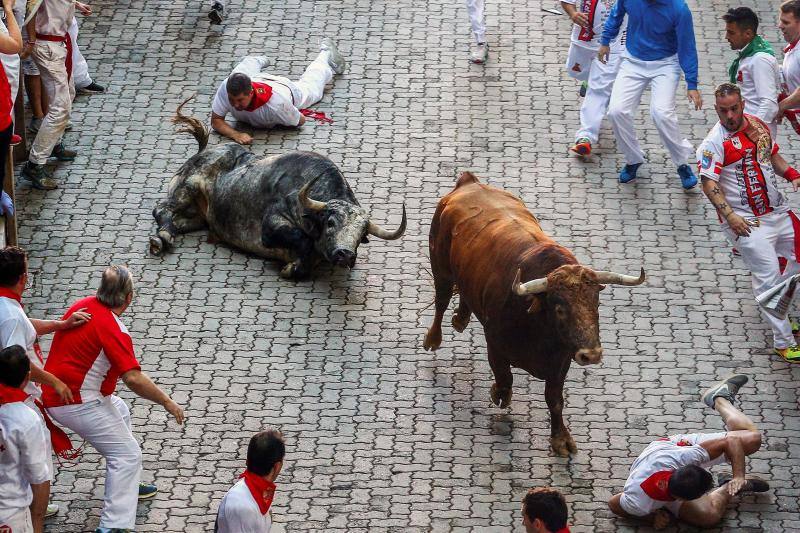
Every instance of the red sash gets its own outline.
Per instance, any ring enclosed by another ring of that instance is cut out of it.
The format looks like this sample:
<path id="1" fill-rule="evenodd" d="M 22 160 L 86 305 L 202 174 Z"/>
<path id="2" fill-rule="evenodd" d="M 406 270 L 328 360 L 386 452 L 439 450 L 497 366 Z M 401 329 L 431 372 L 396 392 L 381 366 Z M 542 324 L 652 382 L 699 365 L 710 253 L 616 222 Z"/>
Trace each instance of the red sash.
<path id="1" fill-rule="evenodd" d="M 246 485 L 257 504 L 262 515 L 264 515 L 268 512 L 274 497 L 276 487 L 275 483 L 267 480 L 260 476 L 249 471 L 246 471 L 240 475 L 240 479 L 244 479 Z"/>
<path id="2" fill-rule="evenodd" d="M 579 40 L 589 42 L 595 37 L 594 28 L 594 21 L 598 0 L 588 0 L 589 7 L 588 12 L 588 27 L 580 27 L 580 32 L 578 38 Z M 583 7 L 586 7 L 587 2 L 583 1 Z"/>
<path id="3" fill-rule="evenodd" d="M 273 91 L 272 87 L 266 83 L 252 82 L 253 96 L 250 103 L 246 109 L 246 111 L 251 112 L 261 107 L 269 101 L 272 95 Z"/>
<path id="4" fill-rule="evenodd" d="M 800 109 L 788 109 L 784 111 L 784 116 L 788 121 L 791 125 L 797 134 L 800 135 Z M 783 100 L 789 96 L 785 93 L 781 93 L 778 97 L 779 102 Z"/>
<path id="5" fill-rule="evenodd" d="M 59 36 L 40 34 L 36 33 L 36 38 L 46 41 L 55 42 L 65 42 L 67 55 L 66 53 L 65 63 L 68 79 L 69 80 L 72 74 L 72 49 L 73 47 L 72 40 L 69 34 L 63 36 Z"/>

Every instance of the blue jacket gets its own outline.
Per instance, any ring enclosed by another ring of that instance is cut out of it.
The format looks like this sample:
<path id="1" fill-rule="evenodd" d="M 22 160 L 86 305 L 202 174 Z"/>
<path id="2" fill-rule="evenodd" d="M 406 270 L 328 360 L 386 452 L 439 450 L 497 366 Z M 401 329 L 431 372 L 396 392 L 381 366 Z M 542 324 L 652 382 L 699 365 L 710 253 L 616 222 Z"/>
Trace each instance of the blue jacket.
<path id="1" fill-rule="evenodd" d="M 679 61 L 687 82 L 688 90 L 696 89 L 698 80 L 698 60 L 691 12 L 685 0 L 617 0 L 605 24 L 600 43 L 607 46 L 618 34 L 625 15 L 628 15 L 627 38 L 626 46 L 629 54 L 634 58 L 645 61 L 660 60 L 678 54 Z"/>

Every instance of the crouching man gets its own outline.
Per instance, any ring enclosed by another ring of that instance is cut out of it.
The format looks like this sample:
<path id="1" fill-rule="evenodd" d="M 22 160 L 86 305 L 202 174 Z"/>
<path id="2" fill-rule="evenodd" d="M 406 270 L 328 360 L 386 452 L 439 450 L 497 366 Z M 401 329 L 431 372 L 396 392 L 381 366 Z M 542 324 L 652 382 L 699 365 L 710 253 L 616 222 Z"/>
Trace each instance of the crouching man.
<path id="1" fill-rule="evenodd" d="M 332 80 L 334 74 L 342 74 L 345 69 L 345 61 L 330 38 L 321 42 L 319 55 L 306 69 L 301 78 L 296 82 L 284 77 L 261 72 L 270 62 L 265 56 L 247 56 L 236 66 L 230 76 L 220 85 L 212 104 L 211 124 L 214 130 L 240 144 L 247 145 L 253 141 L 249 134 L 238 131 L 224 120 L 229 113 L 237 120 L 258 128 L 266 129 L 276 126 L 298 127 L 305 123 L 305 116 L 300 112 L 322 99 L 325 85 Z"/>
<path id="2" fill-rule="evenodd" d="M 695 526 L 709 527 L 721 522 L 730 499 L 742 492 L 766 492 L 769 488 L 767 482 L 754 476 L 745 477 L 745 457 L 756 452 L 761 447 L 761 434 L 751 420 L 733 406 L 736 393 L 749 379 L 743 375 L 733 375 L 708 389 L 702 396 L 702 401 L 717 411 L 723 419 L 727 432 L 676 435 L 653 442 L 634 461 L 622 493 L 616 494 L 609 500 L 609 508 L 618 516 L 647 518 L 652 521 L 654 528 L 661 529 L 669 525 L 672 516 Z M 721 486 L 712 492 L 713 480 L 708 468 L 726 461 L 732 465 L 732 476 L 721 474 L 718 478 Z"/>
<path id="3" fill-rule="evenodd" d="M 81 309 L 86 309 L 92 316 L 91 320 L 75 328 L 56 332 L 44 369 L 65 382 L 72 392 L 73 403 L 64 402 L 51 386 L 44 385 L 43 400 L 50 415 L 61 425 L 77 433 L 106 459 L 106 475 L 104 505 L 97 533 L 106 533 L 112 530 L 133 530 L 136 521 L 137 500 L 154 496 L 157 491 L 156 486 L 140 484 L 142 460 L 141 449 L 132 432 L 130 411 L 126 403 L 114 394 L 119 378 L 138 396 L 161 405 L 182 425 L 184 418 L 183 410 L 144 374 L 135 356 L 131 336 L 119 318 L 130 305 L 133 297 L 133 282 L 128 270 L 120 265 L 105 269 L 97 295 L 78 300 L 65 314 L 64 319 Z"/>

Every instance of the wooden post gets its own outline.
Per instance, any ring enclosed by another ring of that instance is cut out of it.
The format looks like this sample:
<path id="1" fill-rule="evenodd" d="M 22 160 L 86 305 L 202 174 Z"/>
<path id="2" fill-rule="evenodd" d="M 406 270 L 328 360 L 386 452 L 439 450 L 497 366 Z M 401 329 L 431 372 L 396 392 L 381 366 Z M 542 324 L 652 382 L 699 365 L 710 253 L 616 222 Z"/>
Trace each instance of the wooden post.
<path id="1" fill-rule="evenodd" d="M 9 152 L 6 160 L 5 171 L 5 178 L 3 184 L 3 189 L 11 198 L 16 211 L 17 205 L 15 199 L 15 182 L 13 156 L 15 151 L 13 147 L 9 147 Z M 2 217 L 4 224 L 4 230 L 3 235 L 4 239 L 3 246 L 13 246 L 17 245 L 17 233 L 16 214 Z"/>

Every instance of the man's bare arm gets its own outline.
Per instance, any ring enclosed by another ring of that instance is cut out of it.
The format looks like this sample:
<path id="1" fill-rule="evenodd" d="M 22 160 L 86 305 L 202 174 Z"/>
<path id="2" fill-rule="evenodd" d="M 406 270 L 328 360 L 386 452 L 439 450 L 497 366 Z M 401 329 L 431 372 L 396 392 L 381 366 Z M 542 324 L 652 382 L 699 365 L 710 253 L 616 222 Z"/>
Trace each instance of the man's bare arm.
<path id="1" fill-rule="evenodd" d="M 227 123 L 224 118 L 212 112 L 211 117 L 211 125 L 214 130 L 224 136 L 240 144 L 247 145 L 251 144 L 252 140 L 251 136 L 243 132 L 238 131 Z"/>
<path id="2" fill-rule="evenodd" d="M 176 420 L 178 424 L 182 424 L 184 420 L 184 414 L 182 408 L 165 393 L 145 374 L 139 370 L 130 370 L 122 375 L 122 380 L 129 389 L 141 397 L 163 406 Z"/>
<path id="3" fill-rule="evenodd" d="M 727 221 L 732 230 L 739 236 L 747 236 L 750 232 L 750 227 L 744 218 L 734 213 L 733 209 L 728 203 L 718 183 L 718 182 L 701 175 L 702 186 L 704 193 L 715 208 L 722 219 Z"/>

